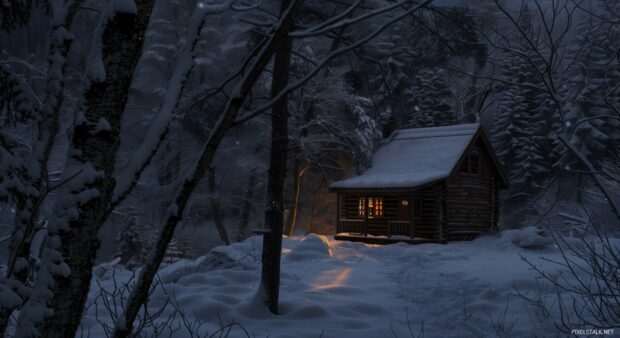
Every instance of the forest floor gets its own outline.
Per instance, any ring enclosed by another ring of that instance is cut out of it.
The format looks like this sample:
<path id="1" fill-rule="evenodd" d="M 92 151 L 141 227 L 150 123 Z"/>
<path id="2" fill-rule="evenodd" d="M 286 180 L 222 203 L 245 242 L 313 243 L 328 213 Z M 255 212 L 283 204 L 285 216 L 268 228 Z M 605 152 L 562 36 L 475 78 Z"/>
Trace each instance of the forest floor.
<path id="1" fill-rule="evenodd" d="M 163 307 L 160 315 L 144 329 L 148 336 L 156 329 L 165 337 L 192 337 L 191 331 L 201 337 L 297 337 L 510 337 L 557 336 L 558 332 L 554 325 L 554 313 L 557 301 L 555 290 L 537 280 L 537 275 L 522 258 L 534 263 L 552 276 L 560 272 L 560 267 L 548 260 L 561 260 L 560 251 L 550 238 L 541 236 L 533 227 L 521 230 L 509 230 L 479 238 L 470 242 L 412 245 L 402 243 L 382 246 L 333 240 L 329 237 L 311 235 L 285 238 L 283 244 L 280 315 L 273 315 L 264 310 L 255 297 L 260 277 L 260 237 L 253 237 L 241 243 L 216 248 L 194 261 L 179 261 L 160 270 L 159 284 L 154 291 L 147 308 L 152 315 Z M 131 279 L 132 273 L 117 266 L 100 265 L 95 270 L 89 308 L 82 324 L 84 330 L 92 337 L 106 337 L 103 324 L 110 325 L 123 293 L 123 284 Z M 542 301 L 549 313 L 527 301 L 519 293 Z"/>

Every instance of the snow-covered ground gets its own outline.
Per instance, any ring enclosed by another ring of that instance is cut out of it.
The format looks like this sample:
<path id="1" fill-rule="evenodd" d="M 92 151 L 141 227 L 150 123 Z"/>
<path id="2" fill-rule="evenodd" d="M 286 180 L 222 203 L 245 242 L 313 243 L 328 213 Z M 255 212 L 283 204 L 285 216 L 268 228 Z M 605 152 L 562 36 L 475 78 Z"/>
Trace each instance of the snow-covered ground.
<path id="1" fill-rule="evenodd" d="M 511 230 L 463 243 L 410 245 L 403 243 L 383 246 L 341 241 L 315 235 L 285 238 L 283 244 L 280 315 L 272 315 L 258 306 L 254 297 L 260 277 L 260 238 L 256 237 L 227 247 L 217 247 L 210 253 L 192 262 L 180 261 L 160 271 L 160 284 L 151 297 L 149 312 L 156 313 L 167 301 L 173 303 L 167 306 L 155 322 L 161 324 L 162 336 L 190 337 L 189 331 L 199 331 L 202 336 L 208 336 L 227 324 L 234 323 L 222 336 L 239 337 L 417 337 L 432 337 L 557 336 L 552 320 L 544 320 L 515 293 L 549 294 L 548 300 L 553 300 L 551 289 L 539 289 L 535 274 L 520 257 L 521 255 L 553 275 L 559 267 L 542 258 L 559 260 L 559 249 L 531 228 L 523 230 Z M 132 274 L 128 271 L 104 265 L 97 267 L 90 300 L 97 303 L 88 308 L 82 327 L 93 337 L 106 337 L 101 322 L 112 323 L 105 303 L 112 304 L 113 295 L 101 295 L 101 287 L 106 290 L 120 289 Z M 171 316 L 175 317 L 167 324 L 163 324 Z M 171 336 L 168 330 L 178 328 Z"/>

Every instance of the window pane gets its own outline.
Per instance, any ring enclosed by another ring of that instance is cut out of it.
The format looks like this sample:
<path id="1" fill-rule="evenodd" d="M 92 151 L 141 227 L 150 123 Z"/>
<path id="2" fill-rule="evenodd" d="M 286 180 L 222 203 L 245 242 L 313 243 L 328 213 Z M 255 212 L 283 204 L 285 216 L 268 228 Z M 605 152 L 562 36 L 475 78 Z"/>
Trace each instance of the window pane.
<path id="1" fill-rule="evenodd" d="M 371 218 L 378 216 L 382 216 L 383 214 L 383 199 L 374 197 L 372 198 L 368 198 L 367 211 L 368 209 L 368 217 Z"/>
<path id="2" fill-rule="evenodd" d="M 359 198 L 358 207 L 358 216 L 365 216 L 365 201 L 363 197 L 361 197 Z"/>

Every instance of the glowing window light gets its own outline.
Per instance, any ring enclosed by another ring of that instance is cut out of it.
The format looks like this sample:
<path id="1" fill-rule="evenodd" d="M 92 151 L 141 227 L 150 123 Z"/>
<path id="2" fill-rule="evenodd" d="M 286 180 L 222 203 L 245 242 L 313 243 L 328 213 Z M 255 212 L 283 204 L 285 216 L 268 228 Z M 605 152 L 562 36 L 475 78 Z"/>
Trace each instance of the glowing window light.
<path id="1" fill-rule="evenodd" d="M 383 216 L 383 198 L 369 198 L 368 201 L 368 218 L 372 218 L 376 216 Z"/>
<path id="2" fill-rule="evenodd" d="M 361 216 L 365 216 L 365 201 L 363 197 L 360 197 L 358 203 L 358 215 Z"/>

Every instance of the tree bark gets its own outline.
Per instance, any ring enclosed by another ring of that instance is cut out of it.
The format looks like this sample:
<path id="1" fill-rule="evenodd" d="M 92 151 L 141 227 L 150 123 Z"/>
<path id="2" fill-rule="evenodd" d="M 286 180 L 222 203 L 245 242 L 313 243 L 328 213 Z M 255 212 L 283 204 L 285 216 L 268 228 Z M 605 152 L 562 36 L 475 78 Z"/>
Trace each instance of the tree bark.
<path id="1" fill-rule="evenodd" d="M 276 31 L 269 37 L 267 41 L 257 54 L 252 56 L 254 61 L 249 64 L 246 72 L 233 92 L 224 109 L 222 115 L 214 127 L 212 132 L 202 150 L 194 169 L 185 179 L 175 199 L 175 203 L 169 209 L 156 245 L 150 253 L 147 263 L 141 271 L 135 286 L 130 295 L 124 312 L 118 320 L 112 336 L 116 338 L 125 337 L 131 335 L 133 322 L 147 298 L 152 283 L 165 254 L 168 245 L 173 236 L 176 226 L 180 220 L 191 194 L 203 177 L 210 165 L 214 155 L 222 140 L 233 125 L 240 109 L 251 89 L 278 48 L 287 37 L 289 29 L 293 26 L 294 18 L 304 1 L 298 0 L 291 0 L 292 3 L 278 25 Z"/>
<path id="2" fill-rule="evenodd" d="M 107 218 L 106 212 L 115 184 L 112 174 L 120 138 L 121 122 L 135 66 L 142 50 L 143 42 L 154 0 L 136 0 L 137 14 L 125 13 L 116 13 L 110 18 L 102 35 L 102 60 L 106 73 L 105 79 L 93 79 L 84 96 L 84 113 L 75 126 L 67 168 L 77 172 L 67 172 L 67 175 L 78 174 L 59 198 L 55 219 L 50 226 L 42 266 L 35 285 L 35 292 L 26 304 L 19 317 L 16 336 L 23 337 L 74 337 L 82 316 L 90 285 L 94 260 L 100 243 L 97 237 L 98 230 Z M 41 306 L 47 309 L 47 317 L 41 318 Z"/>
<path id="3" fill-rule="evenodd" d="M 280 100 L 276 101 L 272 107 L 271 121 L 272 125 L 272 134 L 270 154 L 270 166 L 268 172 L 267 194 L 265 218 L 265 225 L 271 231 L 264 234 L 263 239 L 261 282 L 264 303 L 272 313 L 277 314 L 279 297 L 281 248 L 282 244 L 283 218 L 283 194 L 287 163 L 288 133 L 288 127 L 287 95 L 283 95 Z M 288 86 L 292 44 L 292 40 L 287 34 L 280 48 L 276 51 L 275 56 L 272 83 L 272 99 Z M 289 5 L 290 0 L 281 0 L 281 14 Z"/>

